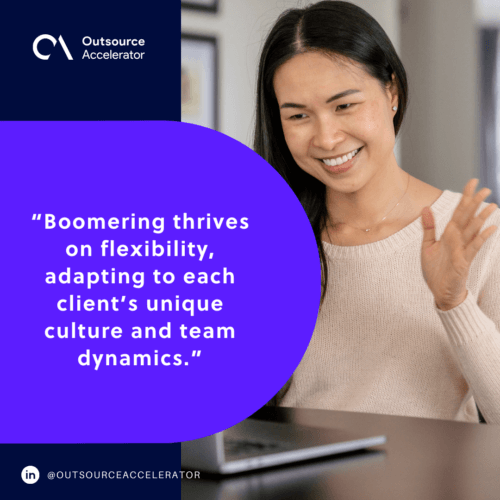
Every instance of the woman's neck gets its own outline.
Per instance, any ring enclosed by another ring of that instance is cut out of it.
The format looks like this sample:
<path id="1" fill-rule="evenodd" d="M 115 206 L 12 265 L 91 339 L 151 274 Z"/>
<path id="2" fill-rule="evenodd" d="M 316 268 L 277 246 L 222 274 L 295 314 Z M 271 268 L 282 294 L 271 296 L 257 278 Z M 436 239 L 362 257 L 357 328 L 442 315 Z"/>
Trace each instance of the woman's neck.
<path id="1" fill-rule="evenodd" d="M 338 230 L 342 230 L 342 226 L 346 226 L 363 231 L 379 228 L 379 226 L 391 224 L 396 219 L 401 216 L 401 212 L 407 212 L 409 207 L 405 199 L 411 182 L 409 174 L 403 171 L 395 162 L 392 167 L 379 171 L 360 188 L 355 191 L 349 192 L 335 191 L 327 186 L 326 200 L 329 217 L 329 225 Z"/>

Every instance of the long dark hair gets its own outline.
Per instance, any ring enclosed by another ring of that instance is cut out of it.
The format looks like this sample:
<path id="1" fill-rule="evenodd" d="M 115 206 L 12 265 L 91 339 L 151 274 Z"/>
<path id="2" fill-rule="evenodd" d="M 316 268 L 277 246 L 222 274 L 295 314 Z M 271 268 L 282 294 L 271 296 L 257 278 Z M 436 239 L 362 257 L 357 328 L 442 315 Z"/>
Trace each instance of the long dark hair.
<path id="1" fill-rule="evenodd" d="M 369 75 L 377 79 L 384 88 L 393 83 L 392 76 L 394 74 L 398 93 L 398 109 L 393 120 L 396 135 L 400 129 L 408 101 L 408 88 L 405 70 L 390 40 L 380 25 L 366 11 L 348 2 L 325 0 L 303 9 L 289 9 L 281 15 L 269 33 L 261 54 L 258 73 L 256 121 L 254 137 L 254 150 L 274 167 L 290 186 L 304 207 L 313 229 L 320 257 L 322 273 L 322 284 L 321 303 L 325 297 L 328 273 L 327 262 L 321 239 L 328 215 L 326 205 L 326 186 L 302 170 L 295 162 L 286 144 L 281 124 L 279 109 L 273 86 L 273 80 L 276 70 L 295 55 L 309 51 L 322 52 L 329 55 L 344 57 L 361 64 Z"/>

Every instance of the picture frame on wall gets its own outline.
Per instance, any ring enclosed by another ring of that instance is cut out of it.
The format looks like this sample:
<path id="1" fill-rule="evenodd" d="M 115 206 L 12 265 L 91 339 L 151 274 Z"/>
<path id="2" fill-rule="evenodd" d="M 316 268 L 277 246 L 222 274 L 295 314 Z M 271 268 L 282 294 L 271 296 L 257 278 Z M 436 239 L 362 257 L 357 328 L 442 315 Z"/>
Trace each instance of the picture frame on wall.
<path id="1" fill-rule="evenodd" d="M 219 0 L 181 0 L 181 8 L 201 11 L 215 13 L 218 11 Z"/>
<path id="2" fill-rule="evenodd" d="M 195 34 L 181 33 L 181 121 L 191 123 L 218 130 L 219 124 L 218 97 L 218 46 L 216 37 Z"/>

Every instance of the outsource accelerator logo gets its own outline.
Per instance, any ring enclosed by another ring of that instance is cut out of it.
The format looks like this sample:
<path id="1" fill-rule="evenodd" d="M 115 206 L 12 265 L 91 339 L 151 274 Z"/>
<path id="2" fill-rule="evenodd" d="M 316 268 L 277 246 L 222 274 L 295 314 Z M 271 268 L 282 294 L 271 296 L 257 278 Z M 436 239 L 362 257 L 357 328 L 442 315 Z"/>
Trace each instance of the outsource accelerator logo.
<path id="1" fill-rule="evenodd" d="M 98 60 L 114 60 L 118 59 L 129 60 L 140 60 L 144 58 L 145 52 L 141 52 L 131 49 L 134 47 L 144 47 L 145 43 L 145 39 L 104 39 L 103 37 L 94 39 L 89 36 L 86 36 L 82 39 L 83 51 L 81 59 Z M 40 41 L 46 39 L 50 40 L 55 48 L 58 41 L 62 47 L 68 60 L 74 60 L 62 36 L 57 39 L 50 35 L 45 34 L 37 37 L 33 43 L 33 51 L 36 57 L 43 60 L 48 60 L 51 54 L 45 55 L 40 53 L 38 46 Z M 95 52 L 85 48 L 90 46 L 97 47 L 116 47 L 116 50 L 111 49 L 103 52 Z"/>
<path id="2" fill-rule="evenodd" d="M 44 55 L 39 52 L 38 47 L 39 42 L 44 39 L 47 39 L 51 41 L 54 47 L 56 46 L 58 40 L 60 43 L 66 55 L 69 60 L 74 60 L 62 37 L 60 35 L 57 41 L 52 35 L 44 34 L 39 36 L 34 40 L 33 45 L 33 51 L 36 57 L 43 60 L 48 60 L 51 55 Z"/>

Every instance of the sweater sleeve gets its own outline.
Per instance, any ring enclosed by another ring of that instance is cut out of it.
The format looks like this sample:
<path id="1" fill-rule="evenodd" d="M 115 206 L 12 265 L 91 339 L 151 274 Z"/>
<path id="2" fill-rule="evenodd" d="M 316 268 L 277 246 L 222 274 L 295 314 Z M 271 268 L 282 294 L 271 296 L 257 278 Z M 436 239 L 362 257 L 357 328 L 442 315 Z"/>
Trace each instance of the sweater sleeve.
<path id="1" fill-rule="evenodd" d="M 462 372 L 487 423 L 492 424 L 500 424 L 500 244 L 499 237 L 494 237 L 493 250 L 486 269 L 487 275 L 477 298 L 468 290 L 467 297 L 463 303 L 449 311 L 442 311 L 435 307 L 459 360 Z"/>

